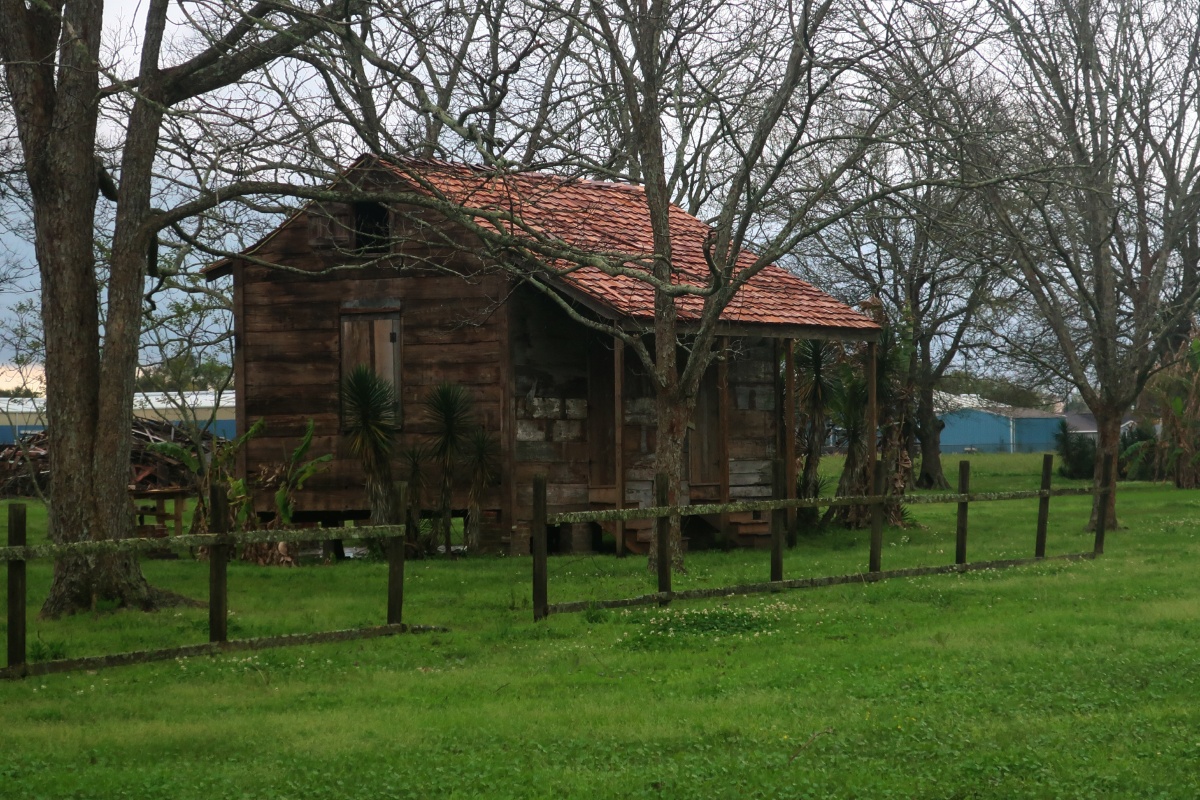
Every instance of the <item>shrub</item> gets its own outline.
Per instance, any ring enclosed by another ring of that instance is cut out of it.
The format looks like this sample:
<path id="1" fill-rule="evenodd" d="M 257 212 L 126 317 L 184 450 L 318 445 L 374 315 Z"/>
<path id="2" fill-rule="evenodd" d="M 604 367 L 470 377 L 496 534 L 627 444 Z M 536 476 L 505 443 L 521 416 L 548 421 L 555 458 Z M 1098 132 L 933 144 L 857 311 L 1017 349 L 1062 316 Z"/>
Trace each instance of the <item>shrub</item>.
<path id="1" fill-rule="evenodd" d="M 1120 441 L 1120 455 L 1118 471 L 1121 479 L 1133 481 L 1147 481 L 1155 479 L 1155 456 L 1158 442 L 1153 430 L 1147 427 L 1139 426 L 1121 432 Z"/>
<path id="2" fill-rule="evenodd" d="M 1060 459 L 1059 474 L 1069 479 L 1084 479 L 1094 476 L 1096 453 L 1096 441 L 1091 437 L 1071 431 L 1065 420 L 1060 423 L 1060 429 L 1055 435 L 1056 449 Z"/>

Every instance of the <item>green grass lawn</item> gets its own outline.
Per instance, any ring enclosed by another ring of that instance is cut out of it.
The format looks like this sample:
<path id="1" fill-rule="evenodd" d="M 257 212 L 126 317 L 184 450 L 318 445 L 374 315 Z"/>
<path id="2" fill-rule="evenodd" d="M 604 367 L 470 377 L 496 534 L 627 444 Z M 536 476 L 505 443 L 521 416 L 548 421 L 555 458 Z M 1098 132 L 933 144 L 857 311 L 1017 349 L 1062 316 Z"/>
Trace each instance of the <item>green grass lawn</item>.
<path id="1" fill-rule="evenodd" d="M 1123 485 L 1117 501 L 1123 529 L 1109 533 L 1106 556 L 1095 562 L 1048 562 L 1021 569 L 909 579 L 616 612 L 589 611 L 532 624 L 528 558 L 410 561 L 405 604 L 406 621 L 449 626 L 452 632 L 237 654 L 0 683 L 0 797 L 276 798 L 481 797 L 808 797 L 1055 798 L 1200 796 L 1200 590 L 1190 568 L 1200 554 L 1200 494 L 1145 484 Z M 294 569 L 230 566 L 231 637 L 243 637 L 382 623 L 386 567 L 375 562 Z M 187 608 L 148 615 L 123 611 L 28 623 L 34 656 L 67 657 L 205 641 L 207 611 Z M 626 596 L 654 590 L 643 559 L 565 555 L 550 559 L 550 601 Z M 1032 556 L 1037 501 L 978 504 L 971 511 L 970 560 Z M 912 506 L 916 526 L 886 531 L 884 569 L 953 561 L 955 506 Z M 804 540 L 786 555 L 786 578 L 861 571 L 867 559 L 867 534 L 840 530 Z M 766 580 L 770 559 L 766 552 L 692 553 L 676 589 Z M 974 456 L 973 491 L 1037 488 L 1040 456 Z M 1049 554 L 1088 551 L 1087 498 L 1055 498 L 1051 508 Z M 207 590 L 206 564 L 148 560 L 144 567 L 152 582 L 201 599 Z M 35 610 L 48 589 L 49 563 L 30 564 L 31 604 Z M 38 540 L 45 514 L 31 508 L 31 538 Z"/>

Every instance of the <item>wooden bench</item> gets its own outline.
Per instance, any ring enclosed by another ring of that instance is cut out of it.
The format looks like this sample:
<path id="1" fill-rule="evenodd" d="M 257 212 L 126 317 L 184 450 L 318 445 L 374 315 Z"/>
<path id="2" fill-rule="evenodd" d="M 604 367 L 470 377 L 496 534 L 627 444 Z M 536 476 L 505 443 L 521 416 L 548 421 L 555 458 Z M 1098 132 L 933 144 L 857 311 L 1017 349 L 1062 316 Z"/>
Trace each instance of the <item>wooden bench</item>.
<path id="1" fill-rule="evenodd" d="M 190 491 L 181 487 L 171 487 L 162 489 L 136 490 L 131 488 L 130 497 L 134 504 L 137 517 L 136 535 L 145 538 L 165 538 L 169 535 L 183 535 L 183 513 Z M 172 505 L 168 511 L 167 505 L 169 501 Z M 167 522 L 172 523 L 169 531 Z"/>

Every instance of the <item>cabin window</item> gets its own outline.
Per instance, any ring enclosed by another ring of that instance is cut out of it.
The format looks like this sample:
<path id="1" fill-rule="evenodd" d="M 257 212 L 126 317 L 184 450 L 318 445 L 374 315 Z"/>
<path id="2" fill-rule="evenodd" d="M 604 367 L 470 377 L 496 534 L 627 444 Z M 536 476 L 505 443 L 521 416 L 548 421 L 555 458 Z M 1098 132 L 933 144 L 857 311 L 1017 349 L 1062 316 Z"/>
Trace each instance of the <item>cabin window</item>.
<path id="1" fill-rule="evenodd" d="M 363 254 L 378 254 L 387 253 L 390 248 L 390 215 L 388 209 L 384 204 L 373 202 L 358 202 L 353 205 L 355 248 Z"/>
<path id="2" fill-rule="evenodd" d="M 373 314 L 346 314 L 341 317 L 340 338 L 341 375 L 343 379 L 359 365 L 365 365 L 394 387 L 397 399 L 397 421 L 402 423 L 401 386 L 402 327 L 399 313 Z M 344 409 L 341 409 L 341 417 L 344 425 Z"/>

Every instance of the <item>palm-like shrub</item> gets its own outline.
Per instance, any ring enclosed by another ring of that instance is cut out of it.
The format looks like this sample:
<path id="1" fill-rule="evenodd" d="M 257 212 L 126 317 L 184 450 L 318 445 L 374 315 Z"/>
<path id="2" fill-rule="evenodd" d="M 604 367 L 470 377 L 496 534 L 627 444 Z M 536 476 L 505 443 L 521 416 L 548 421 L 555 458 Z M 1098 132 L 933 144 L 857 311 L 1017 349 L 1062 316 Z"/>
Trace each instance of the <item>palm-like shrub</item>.
<path id="1" fill-rule="evenodd" d="M 457 384 L 443 383 L 430 390 L 423 402 L 426 423 L 429 427 L 432 455 L 440 470 L 439 512 L 447 557 L 451 554 L 451 502 L 455 468 L 475 428 L 475 420 L 473 403 L 470 395 L 465 388 Z"/>
<path id="2" fill-rule="evenodd" d="M 495 436 L 482 427 L 476 427 L 468 436 L 462 460 L 470 482 L 468 501 L 468 515 L 465 528 L 465 543 L 468 550 L 476 550 L 480 544 L 481 508 L 483 492 L 498 480 L 500 471 L 499 444 Z"/>
<path id="3" fill-rule="evenodd" d="M 799 483 L 799 496 L 803 498 L 818 497 L 820 490 L 819 466 L 828 426 L 828 417 L 841 392 L 841 382 L 837 367 L 838 353 L 836 346 L 825 340 L 803 340 L 796 345 L 797 404 L 804 421 L 802 439 L 803 470 Z M 817 509 L 799 509 L 797 517 L 799 522 L 811 525 L 817 521 Z"/>
<path id="4" fill-rule="evenodd" d="M 869 431 L 866 417 L 868 409 L 868 389 L 866 377 L 857 369 L 857 364 L 849 363 L 842 366 L 841 389 L 831 407 L 831 417 L 834 425 L 840 429 L 846 453 L 843 469 L 836 491 L 837 496 L 853 496 L 870 494 L 872 465 L 867 460 L 869 441 L 868 437 L 874 435 L 874 431 Z M 857 527 L 867 520 L 867 511 L 866 507 L 843 506 L 831 506 L 824 515 L 822 524 L 834 518 L 845 524 Z"/>
<path id="5" fill-rule="evenodd" d="M 366 478 L 366 489 L 371 517 L 374 524 L 397 523 L 400 511 L 396 507 L 391 461 L 396 435 L 399 429 L 396 394 L 393 385 L 379 376 L 365 365 L 359 365 L 344 379 L 341 389 L 343 416 L 343 429 L 351 454 L 360 459 Z"/>

